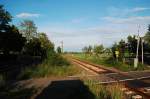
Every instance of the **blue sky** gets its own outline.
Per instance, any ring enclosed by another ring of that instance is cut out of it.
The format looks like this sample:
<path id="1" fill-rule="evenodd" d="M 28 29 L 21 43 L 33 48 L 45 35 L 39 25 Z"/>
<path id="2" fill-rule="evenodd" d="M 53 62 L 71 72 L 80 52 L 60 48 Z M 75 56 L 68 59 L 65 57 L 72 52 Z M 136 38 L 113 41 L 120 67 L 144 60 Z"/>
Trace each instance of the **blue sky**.
<path id="1" fill-rule="evenodd" d="M 3 4 L 5 8 L 6 9 L 12 14 L 13 18 L 13 23 L 17 26 L 21 20 L 28 19 L 33 20 L 38 28 L 39 33 L 40 32 L 45 32 L 48 36 L 51 41 L 55 43 L 56 46 L 59 46 L 61 41 L 63 40 L 64 42 L 65 51 L 81 51 L 82 47 L 91 44 L 91 45 L 104 44 L 104 46 L 109 47 L 115 42 L 119 41 L 120 39 L 124 39 L 129 35 L 137 34 L 138 25 L 140 25 L 140 33 L 141 37 L 147 30 L 147 25 L 150 24 L 150 0 L 0 0 L 0 4 Z"/>

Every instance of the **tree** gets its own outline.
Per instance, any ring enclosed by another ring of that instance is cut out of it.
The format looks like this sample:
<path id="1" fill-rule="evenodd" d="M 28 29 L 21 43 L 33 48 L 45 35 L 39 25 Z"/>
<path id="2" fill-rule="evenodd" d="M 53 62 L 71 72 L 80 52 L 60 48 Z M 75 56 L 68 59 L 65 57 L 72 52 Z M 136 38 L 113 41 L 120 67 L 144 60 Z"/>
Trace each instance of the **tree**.
<path id="1" fill-rule="evenodd" d="M 57 48 L 57 53 L 60 53 L 58 54 L 62 53 L 61 48 L 59 45 Z"/>
<path id="2" fill-rule="evenodd" d="M 148 26 L 148 30 L 144 37 L 144 52 L 150 53 L 150 23 Z"/>
<path id="3" fill-rule="evenodd" d="M 1 31 L 3 27 L 4 30 L 8 24 L 9 26 L 9 22 L 11 22 L 12 18 L 12 17 L 9 12 L 4 9 L 2 4 L 1 6 L 0 4 L 0 29 Z"/>
<path id="4" fill-rule="evenodd" d="M 82 51 L 85 55 L 85 57 L 87 57 L 88 51 L 88 47 L 86 45 L 83 49 L 82 47 Z"/>
<path id="5" fill-rule="evenodd" d="M 27 37 L 26 38 L 28 43 L 32 38 L 39 36 L 37 34 L 37 28 L 32 20 L 24 20 L 24 21 L 20 23 L 20 28 L 19 26 L 20 32 L 21 34 L 22 32 L 23 36 Z"/>
<path id="6" fill-rule="evenodd" d="M 125 49 L 126 45 L 125 41 L 122 39 L 121 39 L 118 46 L 119 46 L 120 57 L 121 59 L 124 58 Z"/>
<path id="7" fill-rule="evenodd" d="M 104 53 L 106 53 L 108 55 L 112 53 L 111 49 L 110 48 L 106 48 L 105 50 L 104 48 Z"/>
<path id="8" fill-rule="evenodd" d="M 54 46 L 52 42 L 50 41 L 45 33 L 38 33 L 38 37 L 34 37 L 27 43 L 26 44 L 24 48 L 24 53 L 32 56 L 40 56 L 43 58 L 41 59 L 47 58 L 48 54 L 50 53 L 54 53 Z"/>
<path id="9" fill-rule="evenodd" d="M 119 48 L 117 43 L 114 43 L 111 49 L 112 51 L 113 57 L 116 58 L 116 56 L 115 51 L 119 51 Z"/>
<path id="10" fill-rule="evenodd" d="M 38 38 L 34 38 L 32 39 L 26 44 L 25 49 L 25 53 L 32 56 L 42 56 L 43 52 L 42 54 L 42 49 L 40 40 Z"/>
<path id="11" fill-rule="evenodd" d="M 51 50 L 49 49 L 54 50 L 54 45 L 48 38 L 46 34 L 47 33 L 38 33 L 38 37 L 41 43 L 41 47 L 48 50 L 48 49 Z"/>
<path id="12" fill-rule="evenodd" d="M 46 34 L 47 33 L 38 33 L 38 37 L 40 41 L 42 50 L 42 57 L 44 58 L 45 56 L 45 59 L 48 55 L 48 51 L 49 52 L 53 53 L 54 51 L 54 45 L 48 38 Z"/>
<path id="13" fill-rule="evenodd" d="M 8 14 L 10 13 L 4 10 L 6 9 L 3 9 L 3 6 L 0 6 L 0 51 L 4 53 L 3 54 L 7 55 L 11 53 L 9 52 L 14 53 L 19 52 L 21 51 L 23 46 L 24 46 L 26 39 L 23 37 L 22 36 L 19 32 L 17 28 L 13 25 L 10 25 L 11 19 L 12 18 L 10 14 Z"/>
<path id="14" fill-rule="evenodd" d="M 128 41 L 128 43 L 127 41 L 129 53 L 133 55 L 134 54 L 136 53 L 137 47 L 137 40 L 135 35 L 133 36 L 129 36 L 127 37 Z"/>
<path id="15" fill-rule="evenodd" d="M 104 48 L 103 45 L 95 45 L 93 50 L 96 56 L 98 56 L 102 53 L 103 53 Z"/>
<path id="16" fill-rule="evenodd" d="M 83 53 L 87 54 L 88 52 L 88 47 L 84 46 L 86 47 L 82 48 Z"/>
<path id="17" fill-rule="evenodd" d="M 88 47 L 88 54 L 91 55 L 92 53 L 92 46 L 90 44 Z"/>
<path id="18" fill-rule="evenodd" d="M 145 34 L 144 38 L 147 44 L 150 46 L 150 24 L 149 24 L 147 33 Z"/>

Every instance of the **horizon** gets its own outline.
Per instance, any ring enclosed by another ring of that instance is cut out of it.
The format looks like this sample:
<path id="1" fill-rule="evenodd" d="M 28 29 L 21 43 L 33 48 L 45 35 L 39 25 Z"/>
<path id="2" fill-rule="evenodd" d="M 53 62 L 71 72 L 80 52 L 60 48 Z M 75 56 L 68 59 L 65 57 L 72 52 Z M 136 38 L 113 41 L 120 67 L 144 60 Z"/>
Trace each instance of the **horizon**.
<path id="1" fill-rule="evenodd" d="M 86 2 L 83 0 L 76 0 L 72 1 L 68 0 L 54 0 L 41 1 L 33 0 L 0 0 L 1 4 L 5 6 L 4 7 L 13 17 L 13 21 L 11 22 L 17 26 L 18 26 L 19 22 L 23 21 L 25 19 L 33 20 L 36 25 L 38 28 L 38 32 L 45 32 L 48 36 L 50 40 L 54 43 L 56 47 L 61 45 L 60 42 L 63 41 L 64 43 L 64 51 L 75 51 L 80 52 L 83 47 L 85 46 L 98 44 L 102 44 L 106 47 L 109 47 L 116 42 L 122 39 L 127 39 L 125 38 L 129 35 L 136 35 L 138 31 L 138 25 L 140 25 L 140 36 L 142 36 L 146 33 L 148 25 L 150 22 L 150 1 L 148 0 L 128 0 L 124 1 L 116 0 L 91 0 L 86 0 Z"/>

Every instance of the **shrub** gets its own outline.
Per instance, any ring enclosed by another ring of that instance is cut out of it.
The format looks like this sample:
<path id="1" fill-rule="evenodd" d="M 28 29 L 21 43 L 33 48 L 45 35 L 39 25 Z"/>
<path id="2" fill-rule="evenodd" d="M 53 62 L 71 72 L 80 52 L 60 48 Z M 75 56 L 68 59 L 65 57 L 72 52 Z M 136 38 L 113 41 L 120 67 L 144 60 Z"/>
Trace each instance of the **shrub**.
<path id="1" fill-rule="evenodd" d="M 5 83 L 4 76 L 2 75 L 0 75 L 0 87 L 2 87 Z"/>
<path id="2" fill-rule="evenodd" d="M 64 58 L 59 54 L 58 54 L 54 52 L 49 52 L 48 57 L 45 61 L 46 64 L 53 66 L 62 66 L 66 65 L 67 66 L 71 64 Z"/>
<path id="3" fill-rule="evenodd" d="M 18 79 L 22 79 L 37 78 L 42 77 L 55 76 L 59 77 L 66 76 L 71 76 L 75 74 L 80 73 L 80 70 L 76 69 L 76 67 L 72 66 L 52 66 L 45 64 L 40 64 L 40 65 L 32 67 L 28 67 L 24 69 L 18 77 Z"/>

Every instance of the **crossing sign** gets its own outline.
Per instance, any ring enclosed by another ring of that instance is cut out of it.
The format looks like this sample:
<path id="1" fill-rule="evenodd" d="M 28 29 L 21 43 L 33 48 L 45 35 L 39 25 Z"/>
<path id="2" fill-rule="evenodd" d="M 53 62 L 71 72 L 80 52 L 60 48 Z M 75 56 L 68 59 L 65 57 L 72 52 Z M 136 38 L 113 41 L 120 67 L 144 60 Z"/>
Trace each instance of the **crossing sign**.
<path id="1" fill-rule="evenodd" d="M 115 54 L 118 59 L 119 56 L 119 51 L 115 51 Z"/>

